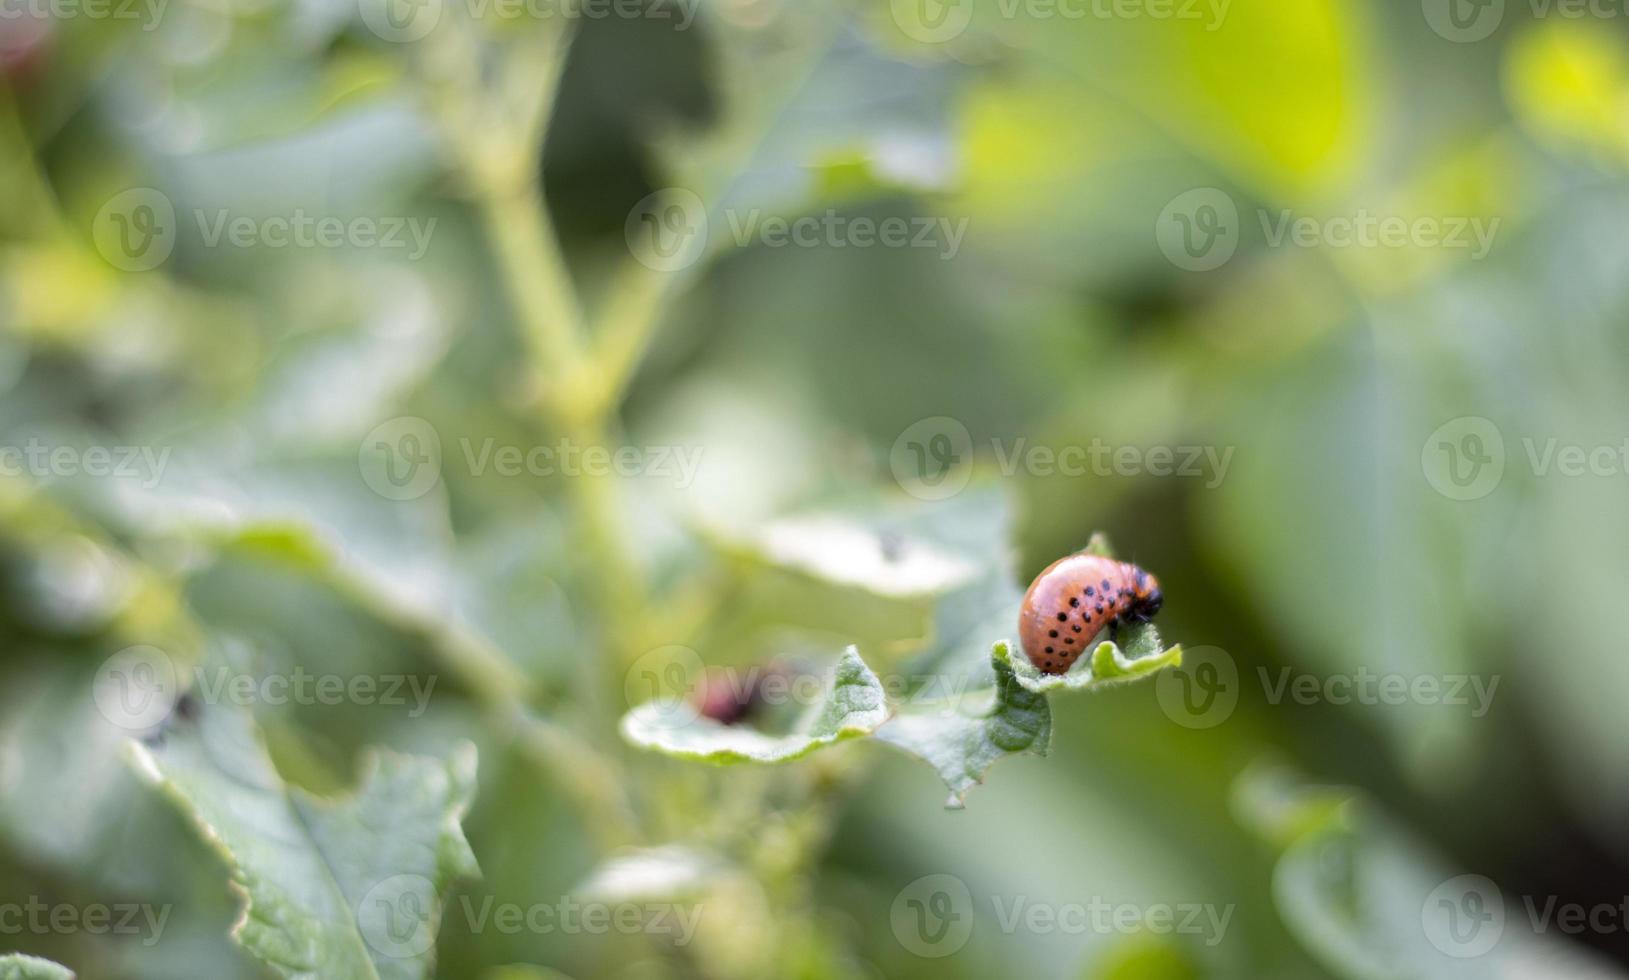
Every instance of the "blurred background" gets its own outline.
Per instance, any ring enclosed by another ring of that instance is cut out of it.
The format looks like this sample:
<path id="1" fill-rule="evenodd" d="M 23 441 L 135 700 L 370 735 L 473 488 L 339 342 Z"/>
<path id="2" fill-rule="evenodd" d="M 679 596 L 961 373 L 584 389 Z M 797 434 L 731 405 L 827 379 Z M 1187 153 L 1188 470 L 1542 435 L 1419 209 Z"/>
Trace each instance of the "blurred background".
<path id="1" fill-rule="evenodd" d="M 1300 0 L 821 0 L 0 0 L 0 949 L 54 958 L 86 977 L 287 977 L 230 940 L 239 906 L 228 863 L 131 764 L 130 733 L 98 694 L 141 647 L 178 676 L 370 678 L 370 694 L 246 699 L 281 780 L 322 797 L 346 793 L 369 746 L 444 758 L 465 741 L 479 749 L 479 784 L 463 826 L 483 874 L 451 886 L 431 973 L 441 977 L 1449 977 L 1622 976 L 1629 967 L 1629 713 L 1623 709 L 1629 443 L 1629 7 L 1613 0 Z M 1016 587 L 1099 531 L 1164 585 L 1161 634 L 1188 650 L 1184 666 L 1119 690 L 1051 696 L 1052 753 L 1005 761 L 954 811 L 932 767 L 870 738 L 779 767 L 712 767 L 636 750 L 617 735 L 617 717 L 668 683 L 693 691 L 698 668 L 858 649 L 879 674 L 988 683 L 990 643 L 1013 635 Z M 555 907 L 569 899 L 696 910 L 696 929 L 583 930 L 551 917 L 501 929 L 481 909 Z M 166 924 L 94 929 L 84 912 L 99 905 L 164 913 Z M 900 566 L 900 540 L 939 548 L 924 567 Z M 54 927 L 16 910 L 68 908 Z"/>

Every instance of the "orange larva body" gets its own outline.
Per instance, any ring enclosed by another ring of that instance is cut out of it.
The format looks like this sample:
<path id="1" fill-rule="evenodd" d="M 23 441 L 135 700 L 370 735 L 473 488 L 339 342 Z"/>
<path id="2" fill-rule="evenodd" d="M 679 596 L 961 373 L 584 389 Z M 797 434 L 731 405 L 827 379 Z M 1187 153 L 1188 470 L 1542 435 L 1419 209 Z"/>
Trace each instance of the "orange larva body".
<path id="1" fill-rule="evenodd" d="M 1101 630 L 1124 621 L 1147 620 L 1157 612 L 1163 599 L 1156 578 L 1135 565 L 1081 552 L 1058 560 L 1037 576 L 1026 592 L 1020 613 L 1019 632 L 1024 651 L 1036 668 L 1045 673 L 1064 673 L 1091 644 Z"/>

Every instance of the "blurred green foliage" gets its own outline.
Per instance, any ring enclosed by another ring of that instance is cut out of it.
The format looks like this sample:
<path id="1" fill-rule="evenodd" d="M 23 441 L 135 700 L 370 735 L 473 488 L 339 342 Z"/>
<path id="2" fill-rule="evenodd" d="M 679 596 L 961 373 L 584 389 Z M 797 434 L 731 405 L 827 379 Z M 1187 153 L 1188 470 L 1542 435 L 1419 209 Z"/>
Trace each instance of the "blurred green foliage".
<path id="1" fill-rule="evenodd" d="M 1444 21 L 1445 3 L 824 2 L 705 0 L 578 8 L 465 0 L 156 2 L 101 15 L 63 3 L 0 6 L 0 909 L 162 908 L 162 934 L 59 927 L 4 929 L 0 949 L 56 959 L 86 977 L 279 976 L 230 936 L 243 906 L 233 866 L 131 761 L 189 743 L 180 704 L 138 751 L 99 698 L 122 664 L 174 665 L 176 696 L 192 677 L 391 679 L 428 697 L 252 698 L 277 794 L 345 801 L 371 749 L 444 760 L 474 745 L 479 782 L 461 826 L 480 868 L 444 895 L 434 956 L 370 957 L 381 975 L 461 977 L 1352 977 L 1618 976 L 1629 957 L 1629 920 L 1568 933 L 1533 907 L 1622 904 L 1629 856 L 1624 634 L 1629 317 L 1629 46 L 1615 7 L 1496 3 Z M 946 677 L 987 692 L 991 643 L 1011 637 L 1021 582 L 1101 529 L 1165 587 L 1160 632 L 1189 651 L 1183 671 L 1120 690 L 1051 699 L 1050 757 L 1014 755 L 955 813 L 930 767 L 866 738 L 775 768 L 711 768 L 630 747 L 616 726 L 682 660 L 715 667 L 835 660 L 853 644 L 895 700 Z M 700 909 L 693 932 L 496 925 L 481 909 L 555 909 L 565 899 Z M 1445 953 L 1432 926 L 1438 889 L 1474 872 L 1503 891 L 1505 938 L 1483 955 Z M 1488 700 L 1351 697 L 1361 676 L 1481 688 Z M 1128 927 L 1010 925 L 1014 908 L 1134 910 Z M 641 450 L 632 471 L 566 471 L 564 447 Z M 420 840 L 386 820 L 324 860 L 364 864 L 380 841 Z M 1195 907 L 1226 931 L 1155 929 L 1152 910 Z M 1170 248 L 1206 228 L 1230 238 L 1230 254 Z M 1350 242 L 1353 227 L 1402 220 L 1401 241 Z M 927 246 L 858 244 L 893 221 Z M 925 914 L 962 933 L 926 946 Z M 0 976 L 46 974 L 0 958 Z"/>

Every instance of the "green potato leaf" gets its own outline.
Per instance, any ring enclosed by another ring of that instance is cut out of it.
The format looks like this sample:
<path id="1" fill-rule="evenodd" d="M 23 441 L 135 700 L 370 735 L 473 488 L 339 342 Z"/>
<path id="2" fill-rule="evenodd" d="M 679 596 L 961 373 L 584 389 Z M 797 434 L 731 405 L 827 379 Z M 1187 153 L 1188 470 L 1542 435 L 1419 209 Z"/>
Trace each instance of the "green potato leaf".
<path id="1" fill-rule="evenodd" d="M 1019 683 L 1006 644 L 997 644 L 990 657 L 995 682 L 988 705 L 970 709 L 968 695 L 920 705 L 898 715 L 876 733 L 878 738 L 932 764 L 951 791 L 946 807 L 961 808 L 970 789 L 981 782 L 985 773 L 995 762 L 1014 754 L 1046 755 L 1051 738 L 1051 713 L 1046 695 L 1029 689 Z"/>
<path id="2" fill-rule="evenodd" d="M 875 673 L 864 662 L 852 646 L 842 656 L 820 702 L 810 708 L 788 734 L 768 734 L 744 724 L 725 725 L 703 716 L 689 701 L 657 700 L 638 706 L 623 717 L 621 728 L 624 737 L 633 745 L 677 757 L 723 765 L 745 762 L 776 763 L 791 761 L 835 742 L 870 734 L 890 716 L 885 693 Z"/>
<path id="3" fill-rule="evenodd" d="M 53 962 L 38 958 L 19 954 L 0 956 L 0 980 L 74 980 L 75 973 Z"/>
<path id="4" fill-rule="evenodd" d="M 280 976 L 297 980 L 416 980 L 430 976 L 442 893 L 452 879 L 479 873 L 460 823 L 475 789 L 475 747 L 465 744 L 444 760 L 379 752 L 366 759 L 358 790 L 345 799 L 321 800 L 286 784 L 277 772 L 247 711 L 213 704 L 176 714 L 162 734 L 146 744 L 132 743 L 138 768 L 178 805 L 231 867 L 234 884 L 246 901 L 233 935 L 240 944 Z"/>
<path id="5" fill-rule="evenodd" d="M 1101 640 L 1088 654 L 1077 659 L 1064 674 L 1049 674 L 1039 671 L 1031 662 L 1020 646 L 1015 645 L 1011 660 L 1018 683 L 1030 691 L 1047 692 L 1058 690 L 1087 690 L 1135 681 L 1152 675 L 1162 669 L 1182 664 L 1182 651 L 1179 644 L 1163 650 L 1158 632 L 1152 624 L 1136 624 L 1122 631 L 1123 647 L 1112 640 Z"/>
<path id="6" fill-rule="evenodd" d="M 1624 974 L 1583 947 L 1557 940 L 1539 917 L 1521 906 L 1532 898 L 1505 894 L 1496 882 L 1479 874 L 1463 874 L 1355 791 L 1307 785 L 1286 770 L 1261 764 L 1241 776 L 1235 789 L 1235 807 L 1242 821 L 1282 850 L 1273 875 L 1273 892 L 1280 915 L 1290 930 L 1333 974 L 1351 980 L 1455 980 L 1576 978 L 1599 980 Z"/>

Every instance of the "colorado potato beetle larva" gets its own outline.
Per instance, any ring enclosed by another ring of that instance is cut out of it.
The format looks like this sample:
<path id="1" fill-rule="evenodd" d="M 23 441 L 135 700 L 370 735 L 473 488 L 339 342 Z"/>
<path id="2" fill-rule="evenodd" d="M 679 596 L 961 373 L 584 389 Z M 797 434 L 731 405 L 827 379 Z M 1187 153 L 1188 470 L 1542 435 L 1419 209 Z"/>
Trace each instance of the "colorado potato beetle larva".
<path id="1" fill-rule="evenodd" d="M 1024 650 L 1034 667 L 1045 673 L 1065 673 L 1080 655 L 1090 648 L 1098 632 L 1128 622 L 1147 622 L 1160 608 L 1164 598 L 1156 578 L 1136 565 L 1092 554 L 1078 553 L 1053 562 L 1034 579 L 1024 597 L 1019 620 L 1019 635 Z"/>

